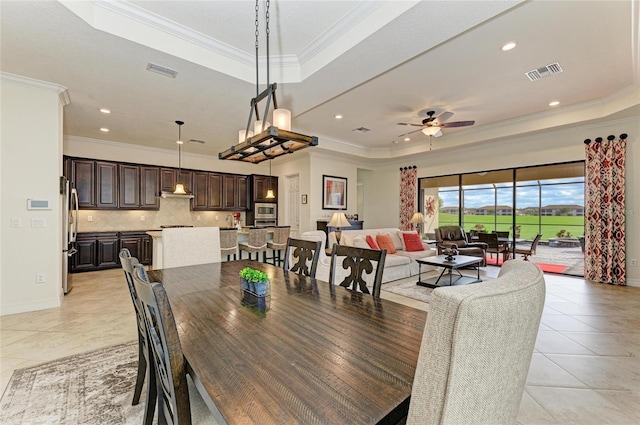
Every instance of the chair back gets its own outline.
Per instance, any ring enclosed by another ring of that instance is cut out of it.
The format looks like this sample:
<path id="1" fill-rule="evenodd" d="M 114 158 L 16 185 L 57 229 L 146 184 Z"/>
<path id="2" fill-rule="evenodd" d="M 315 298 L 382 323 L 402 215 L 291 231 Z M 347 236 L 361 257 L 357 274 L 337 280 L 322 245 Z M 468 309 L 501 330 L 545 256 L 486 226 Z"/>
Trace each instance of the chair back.
<path id="1" fill-rule="evenodd" d="M 221 250 L 228 250 L 233 249 L 234 251 L 237 247 L 237 229 L 228 229 L 222 230 L 221 228 L 219 232 L 220 234 L 220 246 Z"/>
<path id="2" fill-rule="evenodd" d="M 261 249 L 266 248 L 267 244 L 267 236 L 268 228 L 253 228 L 249 229 L 249 233 L 248 238 L 247 245 L 252 248 Z"/>
<path id="3" fill-rule="evenodd" d="M 496 280 L 470 285 L 439 288 L 433 291 L 414 379 L 407 424 L 475 423 L 480 424 L 515 424 L 518 413 L 544 305 L 545 291 L 544 274 L 535 264 L 514 260 L 504 263 Z"/>
<path id="4" fill-rule="evenodd" d="M 159 283 L 150 283 L 142 265 L 135 265 L 133 275 L 134 285 L 143 309 L 143 314 L 150 342 L 150 357 L 155 366 L 158 392 L 158 423 L 179 424 L 191 424 L 191 416 L 189 396 L 186 375 L 186 368 L 175 321 L 164 287 Z"/>
<path id="5" fill-rule="evenodd" d="M 536 249 L 539 242 L 542 236 L 542 234 L 537 234 L 533 241 L 531 245 L 531 255 L 533 255 L 536 253 Z"/>
<path id="6" fill-rule="evenodd" d="M 282 245 L 283 247 L 287 244 L 290 234 L 290 226 L 280 226 L 273 228 L 273 236 L 272 241 L 273 245 Z"/>
<path id="7" fill-rule="evenodd" d="M 508 231 L 495 231 L 491 232 L 497 234 L 498 238 L 509 238 L 510 236 L 510 232 Z"/>
<path id="8" fill-rule="evenodd" d="M 133 274 L 134 266 L 139 264 L 139 262 L 136 258 L 131 256 L 130 251 L 126 248 L 120 249 L 119 257 L 122 268 L 123 268 L 136 316 L 138 328 L 138 334 L 141 345 L 142 343 L 146 348 L 146 329 L 142 312 L 142 308 L 133 282 Z"/>
<path id="9" fill-rule="evenodd" d="M 350 272 L 339 285 L 355 291 L 372 294 L 375 299 L 380 298 L 380 291 L 386 255 L 386 250 L 374 250 L 334 244 L 331 258 L 330 275 L 329 280 L 332 285 L 336 285 L 337 277 L 337 266 L 338 262 L 342 261 L 342 268 L 345 270 L 350 269 Z M 376 263 L 372 292 L 369 291 L 363 273 L 371 274 L 374 273 L 374 267 L 373 262 Z"/>
<path id="10" fill-rule="evenodd" d="M 498 240 L 498 233 L 478 233 L 477 237 L 479 241 L 487 244 L 487 250 L 491 250 L 492 252 L 496 252 L 501 244 Z"/>
<path id="11" fill-rule="evenodd" d="M 292 272 L 315 278 L 318 261 L 320 255 L 322 242 L 318 241 L 313 241 L 288 238 L 283 269 L 292 271 Z M 297 259 L 291 267 L 289 269 L 290 261 L 293 259 Z"/>

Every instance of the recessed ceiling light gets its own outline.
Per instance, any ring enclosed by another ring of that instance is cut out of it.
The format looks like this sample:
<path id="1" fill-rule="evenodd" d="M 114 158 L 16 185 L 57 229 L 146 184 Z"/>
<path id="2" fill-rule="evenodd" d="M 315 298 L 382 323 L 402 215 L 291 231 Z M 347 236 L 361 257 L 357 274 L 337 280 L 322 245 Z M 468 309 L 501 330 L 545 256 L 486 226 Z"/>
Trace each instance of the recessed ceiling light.
<path id="1" fill-rule="evenodd" d="M 336 114 L 338 115 L 335 115 L 335 119 L 339 120 L 343 118 L 344 117 L 340 114 Z"/>
<path id="2" fill-rule="evenodd" d="M 106 114 L 110 114 L 111 112 L 110 110 L 105 108 L 103 108 L 99 109 L 100 112 Z"/>
<path id="3" fill-rule="evenodd" d="M 510 41 L 503 45 L 501 48 L 502 51 L 508 51 L 514 49 L 517 45 L 517 43 L 512 41 Z"/>
<path id="4" fill-rule="evenodd" d="M 411 140 L 409 137 L 407 137 L 403 139 L 405 140 L 403 141 L 407 142 Z"/>
<path id="5" fill-rule="evenodd" d="M 549 103 L 549 106 L 553 107 L 556 106 L 557 106 L 561 103 L 558 101 L 553 101 Z"/>
<path id="6" fill-rule="evenodd" d="M 100 131 L 105 132 L 109 132 L 109 129 L 107 128 L 100 128 Z"/>

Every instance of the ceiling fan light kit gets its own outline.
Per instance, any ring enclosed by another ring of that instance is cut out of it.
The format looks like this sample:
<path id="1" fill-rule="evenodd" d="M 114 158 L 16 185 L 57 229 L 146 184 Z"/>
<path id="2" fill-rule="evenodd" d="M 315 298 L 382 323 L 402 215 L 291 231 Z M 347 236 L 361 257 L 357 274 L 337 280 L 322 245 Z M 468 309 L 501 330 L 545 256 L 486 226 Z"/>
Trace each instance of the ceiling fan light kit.
<path id="1" fill-rule="evenodd" d="M 249 116 L 246 129 L 239 131 L 238 142 L 225 151 L 218 154 L 220 160 L 237 160 L 256 164 L 268 159 L 272 159 L 285 154 L 290 154 L 298 150 L 318 145 L 318 137 L 305 135 L 291 131 L 291 114 L 289 110 L 278 107 L 276 95 L 277 83 L 269 84 L 269 0 L 266 1 L 266 6 L 267 72 L 267 88 L 259 94 L 258 42 L 258 0 L 256 0 L 255 8 L 256 12 L 255 24 L 256 72 L 256 96 L 251 99 Z M 274 125 L 266 121 L 271 103 L 273 103 L 273 117 Z M 258 104 L 266 98 L 266 102 L 262 119 L 260 119 Z M 255 121 L 252 120 L 255 112 Z M 253 121 L 253 132 L 251 129 Z"/>

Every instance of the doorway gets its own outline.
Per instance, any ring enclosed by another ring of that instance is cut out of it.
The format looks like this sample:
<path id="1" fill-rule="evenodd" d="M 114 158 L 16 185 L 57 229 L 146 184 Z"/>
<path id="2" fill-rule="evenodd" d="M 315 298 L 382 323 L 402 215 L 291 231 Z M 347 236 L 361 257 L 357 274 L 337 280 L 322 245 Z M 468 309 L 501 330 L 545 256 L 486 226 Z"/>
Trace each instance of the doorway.
<path id="1" fill-rule="evenodd" d="M 285 177 L 285 193 L 286 205 L 284 206 L 285 215 L 284 220 L 286 224 L 290 226 L 290 233 L 291 237 L 296 238 L 299 236 L 300 230 L 300 205 L 299 198 L 300 200 L 299 174 L 288 176 Z"/>

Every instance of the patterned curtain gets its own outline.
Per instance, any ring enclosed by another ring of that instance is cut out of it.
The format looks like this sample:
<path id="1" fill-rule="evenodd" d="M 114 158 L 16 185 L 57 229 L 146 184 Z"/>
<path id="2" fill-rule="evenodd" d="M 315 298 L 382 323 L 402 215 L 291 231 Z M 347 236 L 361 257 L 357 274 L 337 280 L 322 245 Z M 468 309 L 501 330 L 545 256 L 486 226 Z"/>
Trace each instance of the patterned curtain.
<path id="1" fill-rule="evenodd" d="M 622 134 L 617 142 L 614 136 L 609 136 L 606 141 L 599 137 L 593 144 L 589 139 L 585 140 L 586 171 L 585 246 L 585 278 L 598 282 L 626 285 L 626 267 L 625 263 L 626 251 L 625 226 L 625 172 L 626 134 Z"/>
<path id="2" fill-rule="evenodd" d="M 413 226 L 410 220 L 415 212 L 417 212 L 417 166 L 408 167 L 400 168 L 401 177 L 400 186 L 400 230 L 412 230 Z"/>

